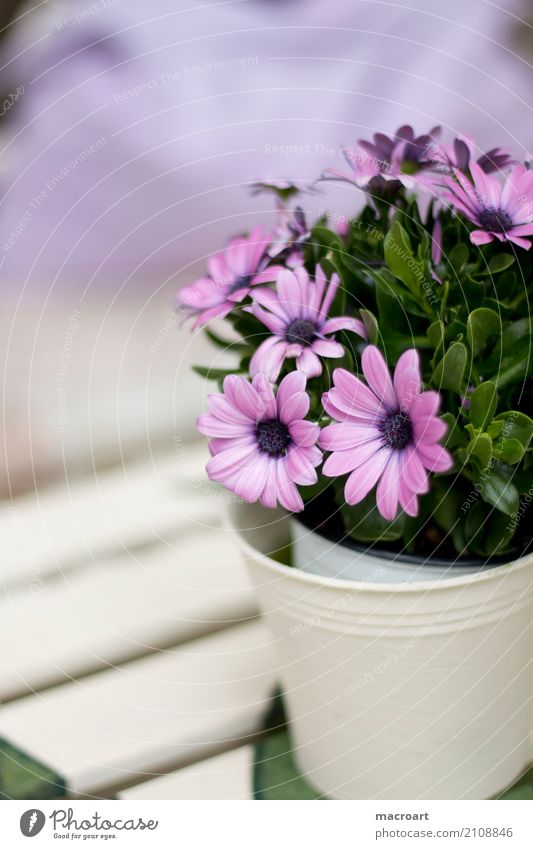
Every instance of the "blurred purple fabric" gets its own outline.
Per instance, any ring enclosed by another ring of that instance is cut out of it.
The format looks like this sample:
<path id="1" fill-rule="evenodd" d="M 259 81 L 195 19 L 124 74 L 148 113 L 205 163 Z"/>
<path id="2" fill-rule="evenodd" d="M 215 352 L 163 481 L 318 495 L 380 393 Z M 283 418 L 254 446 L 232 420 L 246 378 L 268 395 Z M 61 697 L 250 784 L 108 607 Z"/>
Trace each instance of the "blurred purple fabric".
<path id="1" fill-rule="evenodd" d="M 148 285 L 173 275 L 191 276 L 207 253 L 217 250 L 227 236 L 271 217 L 271 202 L 263 196 L 251 198 L 245 184 L 267 177 L 313 180 L 326 168 L 338 164 L 341 146 L 380 129 L 390 131 L 406 121 L 423 131 L 439 122 L 452 132 L 467 131 L 484 149 L 494 144 L 510 145 L 525 156 L 531 141 L 531 68 L 509 45 L 520 4 L 508 2 L 504 11 L 483 0 L 410 0 L 410 7 L 384 0 L 298 0 L 282 3 L 251 0 L 193 4 L 190 0 L 93 0 L 71 0 L 30 13 L 13 32 L 4 49 L 4 91 L 25 87 L 3 124 L 0 258 L 5 286 L 44 282 L 78 288 L 102 284 L 118 288 L 125 281 Z M 306 199 L 307 206 L 349 210 L 356 202 L 352 189 L 328 186 L 325 195 Z"/>

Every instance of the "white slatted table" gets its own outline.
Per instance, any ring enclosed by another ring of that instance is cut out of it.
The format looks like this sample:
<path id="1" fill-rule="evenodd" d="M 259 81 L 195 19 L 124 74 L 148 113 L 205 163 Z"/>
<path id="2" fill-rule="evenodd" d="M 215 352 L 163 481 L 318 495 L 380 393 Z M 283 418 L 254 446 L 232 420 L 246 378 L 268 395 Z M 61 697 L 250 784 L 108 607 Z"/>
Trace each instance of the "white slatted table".
<path id="1" fill-rule="evenodd" d="M 2 559 L 0 570 L 0 790 L 8 797 L 103 796 L 169 798 L 247 798 L 253 753 L 250 742 L 261 731 L 277 679 L 271 643 L 263 624 L 257 618 L 252 591 L 239 553 L 222 520 L 225 494 L 210 488 L 204 480 L 205 446 L 187 450 L 186 462 L 173 454 L 103 473 L 93 478 L 28 495 L 0 508 Z"/>

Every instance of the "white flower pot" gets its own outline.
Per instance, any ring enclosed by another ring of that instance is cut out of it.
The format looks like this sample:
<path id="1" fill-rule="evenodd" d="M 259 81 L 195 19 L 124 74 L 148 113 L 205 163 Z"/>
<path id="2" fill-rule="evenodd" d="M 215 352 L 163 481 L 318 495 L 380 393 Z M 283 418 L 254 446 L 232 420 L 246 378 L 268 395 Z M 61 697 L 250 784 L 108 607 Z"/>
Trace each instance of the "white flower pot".
<path id="1" fill-rule="evenodd" d="M 327 797 L 342 799 L 480 799 L 493 797 L 518 778 L 532 760 L 533 698 L 532 630 L 533 610 L 533 554 L 509 564 L 467 574 L 457 569 L 451 578 L 440 573 L 433 579 L 405 580 L 405 568 L 401 566 L 396 582 L 389 563 L 367 554 L 366 577 L 357 581 L 321 576 L 282 565 L 268 555 L 289 543 L 288 518 L 256 505 L 232 504 L 230 521 L 240 540 L 261 605 L 272 632 L 298 766 L 312 784 Z M 328 542 L 331 564 L 342 552 Z M 324 543 L 313 534 L 312 554 Z"/>

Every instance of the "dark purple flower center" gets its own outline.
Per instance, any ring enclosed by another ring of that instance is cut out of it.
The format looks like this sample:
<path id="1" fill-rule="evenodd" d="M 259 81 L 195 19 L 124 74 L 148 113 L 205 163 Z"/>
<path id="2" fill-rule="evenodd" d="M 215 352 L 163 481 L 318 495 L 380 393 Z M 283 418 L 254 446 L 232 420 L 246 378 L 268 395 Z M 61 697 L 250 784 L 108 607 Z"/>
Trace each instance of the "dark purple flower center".
<path id="1" fill-rule="evenodd" d="M 412 422 L 409 416 L 401 411 L 389 414 L 381 423 L 380 428 L 384 438 L 384 444 L 394 449 L 400 450 L 404 448 L 412 442 L 413 436 Z"/>
<path id="2" fill-rule="evenodd" d="M 296 319 L 290 323 L 286 330 L 286 340 L 290 343 L 297 343 L 305 345 L 310 345 L 316 335 L 316 325 L 312 320 L 306 319 Z"/>
<path id="3" fill-rule="evenodd" d="M 480 223 L 484 230 L 494 232 L 504 233 L 511 228 L 513 223 L 511 218 L 508 213 L 503 210 L 489 207 L 482 211 L 479 217 Z"/>
<path id="4" fill-rule="evenodd" d="M 250 282 L 253 275 L 247 274 L 238 277 L 234 279 L 228 287 L 227 294 L 232 294 L 242 289 L 250 287 Z"/>
<path id="5" fill-rule="evenodd" d="M 260 422 L 257 426 L 256 431 L 257 442 L 260 450 L 272 457 L 280 457 L 284 455 L 291 441 L 291 437 L 287 426 L 277 419 L 271 419 Z"/>

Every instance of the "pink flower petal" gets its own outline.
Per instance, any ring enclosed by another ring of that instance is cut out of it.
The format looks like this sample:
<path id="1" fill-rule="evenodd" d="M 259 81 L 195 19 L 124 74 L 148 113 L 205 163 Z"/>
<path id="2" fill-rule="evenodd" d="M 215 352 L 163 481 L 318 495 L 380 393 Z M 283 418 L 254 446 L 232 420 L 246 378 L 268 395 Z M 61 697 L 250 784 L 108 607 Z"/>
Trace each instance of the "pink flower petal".
<path id="1" fill-rule="evenodd" d="M 294 443 L 299 447 L 307 447 L 315 444 L 320 434 L 320 429 L 318 425 L 308 421 L 291 421 L 288 425 L 290 435 Z"/>
<path id="2" fill-rule="evenodd" d="M 260 373 L 252 379 L 252 385 L 260 397 L 263 404 L 263 410 L 261 418 L 265 419 L 270 418 L 277 418 L 277 405 L 275 396 L 272 387 L 264 373 Z"/>
<path id="3" fill-rule="evenodd" d="M 277 397 L 277 406 L 280 420 L 287 425 L 294 419 L 302 419 L 308 414 L 310 401 L 309 397 L 305 391 L 306 381 L 305 375 L 301 372 L 295 371 L 286 376 L 282 381 L 278 390 Z"/>
<path id="4" fill-rule="evenodd" d="M 448 451 L 438 444 L 430 445 L 423 443 L 419 443 L 416 448 L 417 455 L 428 470 L 436 473 L 449 471 L 453 465 L 453 460 Z"/>
<path id="5" fill-rule="evenodd" d="M 340 278 L 335 272 L 331 277 L 330 283 L 325 293 L 320 310 L 320 316 L 324 322 L 327 317 L 330 309 L 340 284 Z"/>
<path id="6" fill-rule="evenodd" d="M 357 468 L 373 461 L 376 456 L 382 453 L 382 445 L 380 440 L 371 440 L 366 443 L 362 443 L 355 447 L 343 451 L 335 452 L 328 457 L 323 466 L 323 473 L 329 477 L 337 477 L 352 471 Z"/>
<path id="7" fill-rule="evenodd" d="M 412 446 L 408 446 L 402 453 L 402 466 L 400 472 L 401 480 L 405 483 L 406 487 L 414 493 L 427 493 L 429 490 L 429 481 L 428 474 L 417 454 L 416 449 Z"/>
<path id="8" fill-rule="evenodd" d="M 305 313 L 305 308 L 306 302 L 300 290 L 300 286 L 297 278 L 294 273 L 284 268 L 280 273 L 278 277 L 276 286 L 280 301 L 282 303 L 285 313 L 292 319 L 301 318 Z"/>
<path id="9" fill-rule="evenodd" d="M 446 435 L 448 428 L 447 424 L 440 419 L 432 416 L 418 416 L 413 416 L 413 429 L 416 439 L 421 442 L 428 443 L 434 443 L 440 441 Z"/>
<path id="10" fill-rule="evenodd" d="M 315 467 L 321 464 L 323 457 L 322 453 L 319 448 L 315 445 L 305 446 L 299 445 L 300 452 L 306 457 L 313 467 Z"/>
<path id="11" fill-rule="evenodd" d="M 277 462 L 274 458 L 269 458 L 268 461 L 266 482 L 260 498 L 261 504 L 266 507 L 272 509 L 276 507 L 277 501 L 277 481 L 276 466 Z"/>
<path id="12" fill-rule="evenodd" d="M 313 291 L 313 299 L 312 306 L 314 314 L 318 317 L 327 281 L 323 270 L 320 265 L 317 265 L 315 273 L 315 285 Z"/>
<path id="13" fill-rule="evenodd" d="M 251 428 L 251 423 L 241 423 L 243 424 L 225 422 L 211 415 L 206 414 L 201 416 L 197 419 L 197 428 L 201 434 L 211 437 L 215 437 L 232 438 L 249 435 Z"/>
<path id="14" fill-rule="evenodd" d="M 255 432 L 252 432 L 246 437 L 241 436 L 232 438 L 216 438 L 210 439 L 208 446 L 210 453 L 212 456 L 224 450 L 238 446 L 256 445 L 257 442 Z"/>
<path id="15" fill-rule="evenodd" d="M 259 287 L 259 288 L 253 290 L 253 300 L 270 311 L 283 320 L 285 326 L 290 320 L 276 292 L 268 288 Z"/>
<path id="16" fill-rule="evenodd" d="M 217 318 L 225 318 L 233 309 L 235 305 L 226 301 L 209 309 L 207 309 L 200 313 L 197 317 L 194 327 L 201 327 Z"/>
<path id="17" fill-rule="evenodd" d="M 224 290 L 217 286 L 212 279 L 205 277 L 197 280 L 192 284 L 180 290 L 178 294 L 178 302 L 194 309 L 206 309 L 217 305 L 221 302 L 225 300 Z"/>
<path id="18" fill-rule="evenodd" d="M 305 348 L 297 358 L 297 368 L 305 374 L 309 378 L 316 377 L 322 374 L 322 366 L 318 357 L 310 348 Z"/>
<path id="19" fill-rule="evenodd" d="M 441 398 L 438 392 L 430 390 L 421 393 L 421 394 L 414 397 L 412 406 L 410 412 L 413 417 L 418 416 L 436 416 L 440 410 Z"/>
<path id="20" fill-rule="evenodd" d="M 409 516 L 414 517 L 418 516 L 418 496 L 410 491 L 403 481 L 400 481 L 399 494 L 399 499 L 401 507 Z"/>
<path id="21" fill-rule="evenodd" d="M 521 237 L 513 235 L 512 231 L 508 231 L 507 235 L 508 241 L 513 243 L 526 250 L 530 250 L 531 246 L 531 242 Z"/>
<path id="22" fill-rule="evenodd" d="M 346 500 L 348 504 L 355 504 L 363 500 L 374 486 L 382 473 L 390 456 L 390 452 L 386 449 L 381 449 L 372 456 L 368 461 L 351 473 L 346 483 L 344 492 Z"/>
<path id="23" fill-rule="evenodd" d="M 391 411 L 397 409 L 397 401 L 393 385 L 385 359 L 377 347 L 368 344 L 363 351 L 361 358 L 363 372 L 370 387 L 379 400 Z"/>
<path id="24" fill-rule="evenodd" d="M 292 512 L 298 512 L 303 510 L 304 505 L 301 497 L 294 483 L 290 478 L 287 469 L 286 462 L 286 458 L 282 458 L 276 462 L 277 492 L 277 498 L 281 505 L 286 509 Z"/>
<path id="25" fill-rule="evenodd" d="M 376 494 L 376 502 L 378 510 L 383 517 L 389 521 L 393 521 L 397 513 L 399 497 L 399 489 L 401 452 L 393 451 L 390 455 L 389 459 L 378 484 Z"/>
<path id="26" fill-rule="evenodd" d="M 523 198 L 529 195 L 531 200 L 531 185 L 533 178 L 532 172 L 527 170 L 524 165 L 516 165 L 508 175 L 502 191 L 501 200 L 502 208 L 509 212 L 513 209 L 517 199 L 519 204 L 523 203 Z"/>
<path id="27" fill-rule="evenodd" d="M 344 354 L 344 349 L 342 345 L 334 340 L 326 339 L 314 339 L 310 349 L 320 356 L 328 358 L 341 358 Z"/>
<path id="28" fill-rule="evenodd" d="M 300 420 L 305 418 L 309 411 L 310 401 L 309 397 L 306 392 L 298 392 L 288 397 L 284 402 L 280 409 L 279 417 L 282 422 L 287 425 L 294 420 Z"/>
<path id="29" fill-rule="evenodd" d="M 246 297 L 250 291 L 250 287 L 248 283 L 246 285 L 236 290 L 231 291 L 226 293 L 226 300 L 234 305 L 240 304 Z"/>
<path id="30" fill-rule="evenodd" d="M 245 445 L 235 446 L 219 453 L 210 458 L 206 466 L 207 473 L 211 480 L 222 480 L 230 474 L 234 472 L 239 472 L 243 466 L 258 458 L 260 454 L 255 443 L 251 445 Z"/>
<path id="31" fill-rule="evenodd" d="M 490 243 L 494 238 L 494 234 L 487 232 L 483 230 L 475 230 L 470 233 L 470 240 L 473 244 L 478 246 Z"/>
<path id="32" fill-rule="evenodd" d="M 277 400 L 278 410 L 281 410 L 286 401 L 290 398 L 291 395 L 305 391 L 306 385 L 306 379 L 304 373 L 297 371 L 293 371 L 284 377 L 279 386 L 277 393 Z"/>
<path id="33" fill-rule="evenodd" d="M 350 415 L 359 417 L 363 416 L 375 419 L 384 414 L 385 408 L 377 397 L 360 379 L 344 369 L 336 369 L 333 373 L 334 388 L 328 393 L 335 406 Z"/>
<path id="34" fill-rule="evenodd" d="M 480 197 L 486 207 L 499 208 L 501 200 L 501 191 L 499 182 L 493 177 L 484 173 L 480 167 L 475 161 L 471 160 L 469 167 L 475 184 Z"/>
<path id="35" fill-rule="evenodd" d="M 293 446 L 289 448 L 286 457 L 287 470 L 290 476 L 295 483 L 303 485 L 311 485 L 317 482 L 317 474 L 315 468 L 298 448 Z"/>
<path id="36" fill-rule="evenodd" d="M 271 332 L 279 335 L 283 334 L 286 328 L 286 320 L 281 318 L 273 313 L 268 311 L 261 307 L 257 301 L 253 301 L 251 309 L 252 314 L 268 328 Z M 249 307 L 244 309 L 248 311 Z"/>
<path id="37" fill-rule="evenodd" d="M 507 233 L 508 237 L 512 235 L 520 236 L 533 235 L 533 223 L 526 223 L 513 226 Z M 532 201 L 533 204 L 533 198 Z"/>
<path id="38" fill-rule="evenodd" d="M 221 252 L 208 258 L 207 263 L 209 274 L 213 281 L 220 287 L 224 288 L 229 286 L 233 278 L 233 274 L 227 266 L 225 252 Z"/>
<path id="39" fill-rule="evenodd" d="M 230 375 L 225 378 L 223 383 L 224 393 L 228 398 L 229 402 L 239 409 L 248 416 L 256 420 L 260 418 L 263 412 L 264 406 L 258 393 L 248 381 L 244 377 L 235 375 Z"/>
<path id="40" fill-rule="evenodd" d="M 363 339 L 367 339 L 366 331 L 363 322 L 358 319 L 346 316 L 342 316 L 329 319 L 322 325 L 321 332 L 325 335 L 331 334 L 336 332 L 339 330 L 349 330 L 354 332 L 361 336 Z"/>
<path id="41" fill-rule="evenodd" d="M 414 349 L 409 349 L 402 354 L 397 363 L 394 374 L 394 387 L 399 408 L 406 413 L 410 413 L 413 406 L 421 391 L 421 385 L 420 364 L 418 352 Z"/>
<path id="42" fill-rule="evenodd" d="M 269 468 L 268 462 L 269 458 L 262 453 L 251 462 L 246 464 L 237 477 L 232 486 L 232 490 L 238 497 L 243 498 L 246 502 L 251 503 L 258 501 L 266 485 Z"/>
<path id="43" fill-rule="evenodd" d="M 373 425 L 358 424 L 352 422 L 346 421 L 344 422 L 331 424 L 322 429 L 320 436 L 319 443 L 322 448 L 329 451 L 344 451 L 349 450 L 358 445 L 373 439 L 381 439 L 381 434 L 378 428 Z"/>
<path id="44" fill-rule="evenodd" d="M 239 409 L 232 405 L 224 395 L 219 393 L 207 395 L 207 404 L 210 414 L 224 422 L 238 424 L 249 424 L 255 420 L 255 415 L 253 418 Z"/>
<path id="45" fill-rule="evenodd" d="M 275 282 L 279 273 L 283 270 L 283 266 L 277 265 L 272 265 L 255 275 L 251 281 L 251 286 L 261 285 L 273 282 Z"/>
<path id="46" fill-rule="evenodd" d="M 252 377 L 261 372 L 265 373 L 271 381 L 275 381 L 279 375 L 284 360 L 286 355 L 287 343 L 275 335 L 265 340 L 253 354 L 250 364 L 250 372 Z"/>
<path id="47" fill-rule="evenodd" d="M 234 239 L 230 242 L 226 251 L 226 258 L 227 264 L 236 278 L 243 276 L 249 273 L 251 269 L 248 259 L 248 240 L 242 236 Z"/>

